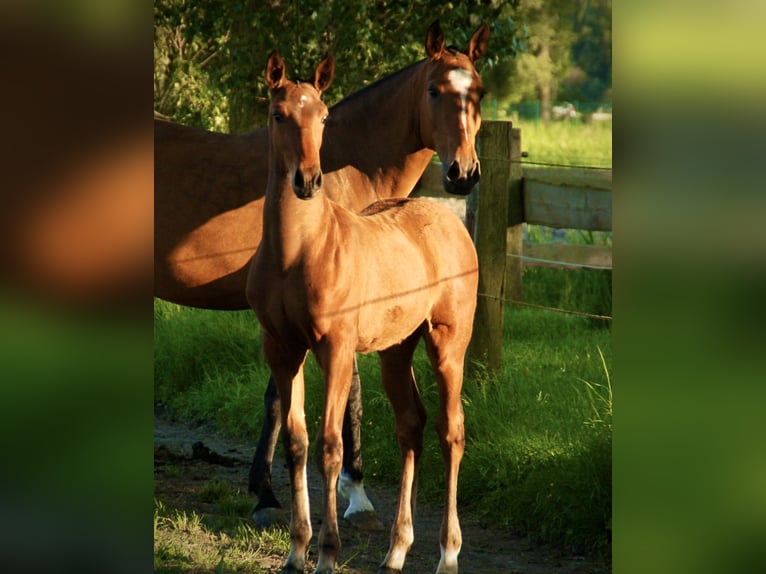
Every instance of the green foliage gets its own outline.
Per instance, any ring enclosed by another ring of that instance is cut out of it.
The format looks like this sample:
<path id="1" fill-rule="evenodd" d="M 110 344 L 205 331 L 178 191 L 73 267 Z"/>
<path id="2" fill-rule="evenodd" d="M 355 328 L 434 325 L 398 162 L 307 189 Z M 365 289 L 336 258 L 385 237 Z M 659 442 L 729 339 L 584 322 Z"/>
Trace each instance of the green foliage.
<path id="1" fill-rule="evenodd" d="M 581 3 L 575 21 L 576 39 L 572 47 L 572 66 L 562 79 L 559 98 L 567 100 L 611 100 L 612 70 L 611 30 L 612 24 L 612 13 L 611 0 L 589 0 Z"/>
<path id="2" fill-rule="evenodd" d="M 205 3 L 194 3 L 181 0 L 157 0 L 154 4 L 154 110 L 169 116 L 179 123 L 205 128 L 215 131 L 226 131 L 229 104 L 224 91 L 228 70 L 218 63 L 226 57 L 230 31 L 227 23 L 228 4 L 219 0 Z"/>
<path id="3" fill-rule="evenodd" d="M 543 2 L 539 0 L 519 0 L 514 6 L 511 16 L 520 30 L 516 39 L 518 48 L 513 59 L 504 59 L 493 69 L 483 72 L 483 78 L 492 98 L 503 108 L 526 101 L 542 99 L 544 107 L 558 100 L 605 102 L 611 100 L 611 0 L 557 0 Z"/>
<path id="4" fill-rule="evenodd" d="M 338 74 L 325 99 L 331 104 L 386 75 L 425 57 L 423 46 L 427 30 L 432 21 L 439 18 L 448 43 L 466 48 L 470 36 L 483 20 L 493 26 L 487 61 L 477 63 L 480 69 L 510 58 L 521 48 L 519 31 L 514 24 L 511 5 L 503 2 L 451 2 L 391 0 L 376 2 L 349 3 L 345 0 L 305 0 L 287 3 L 273 1 L 245 0 L 230 3 L 219 0 L 197 3 L 180 0 L 155 0 L 155 109 L 179 122 L 220 131 L 243 132 L 265 123 L 267 92 L 262 76 L 267 54 L 277 48 L 286 59 L 289 76 L 307 77 L 328 50 L 336 57 Z"/>

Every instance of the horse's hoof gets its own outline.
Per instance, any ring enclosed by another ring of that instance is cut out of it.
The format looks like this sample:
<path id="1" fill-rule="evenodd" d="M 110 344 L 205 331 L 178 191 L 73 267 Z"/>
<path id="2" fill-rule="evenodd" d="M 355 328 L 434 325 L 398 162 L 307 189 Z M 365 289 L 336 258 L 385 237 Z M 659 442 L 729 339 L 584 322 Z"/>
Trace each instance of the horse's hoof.
<path id="1" fill-rule="evenodd" d="M 394 569 L 384 566 L 380 566 L 377 572 L 377 574 L 402 574 L 402 570 Z"/>
<path id="2" fill-rule="evenodd" d="M 353 527 L 357 530 L 371 532 L 378 531 L 382 531 L 386 529 L 375 512 L 365 511 L 361 511 L 348 515 L 346 518 Z"/>
<path id="3" fill-rule="evenodd" d="M 267 507 L 266 508 L 254 509 L 252 512 L 251 517 L 255 523 L 259 528 L 280 527 L 288 527 L 288 522 L 284 512 L 281 508 Z"/>

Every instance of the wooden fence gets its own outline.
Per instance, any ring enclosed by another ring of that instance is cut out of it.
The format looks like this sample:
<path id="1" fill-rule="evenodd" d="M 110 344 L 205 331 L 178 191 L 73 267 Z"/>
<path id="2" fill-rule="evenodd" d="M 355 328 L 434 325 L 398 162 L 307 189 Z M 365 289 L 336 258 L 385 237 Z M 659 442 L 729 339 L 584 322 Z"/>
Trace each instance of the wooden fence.
<path id="1" fill-rule="evenodd" d="M 529 265 L 568 267 L 590 267 L 611 269 L 611 248 L 591 246 L 560 244 L 528 245 L 523 240 L 523 222 L 558 228 L 568 228 L 597 231 L 612 231 L 611 170 L 522 167 L 521 130 L 512 126 L 511 122 L 485 120 L 479 133 L 477 144 L 481 165 L 481 181 L 466 200 L 466 223 L 473 236 L 479 258 L 479 294 L 470 353 L 482 358 L 493 371 L 501 366 L 502 349 L 503 312 L 506 300 L 521 301 L 523 268 Z M 415 191 L 415 196 L 451 197 L 444 192 L 441 182 L 441 165 L 435 162 L 426 170 Z"/>

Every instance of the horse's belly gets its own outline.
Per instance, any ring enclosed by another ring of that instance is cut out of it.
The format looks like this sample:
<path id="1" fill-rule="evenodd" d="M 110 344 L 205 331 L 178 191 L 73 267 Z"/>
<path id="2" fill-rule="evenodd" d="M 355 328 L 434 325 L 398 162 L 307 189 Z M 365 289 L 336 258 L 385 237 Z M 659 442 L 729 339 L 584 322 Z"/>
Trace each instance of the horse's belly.
<path id="1" fill-rule="evenodd" d="M 406 338 L 410 336 L 428 317 L 427 309 L 428 305 L 426 301 L 420 303 L 413 301 L 414 297 L 410 296 L 408 301 L 403 301 L 399 304 L 391 304 L 385 305 L 381 302 L 374 302 L 363 305 L 359 318 L 357 351 L 365 353 L 387 349 L 402 342 Z"/>

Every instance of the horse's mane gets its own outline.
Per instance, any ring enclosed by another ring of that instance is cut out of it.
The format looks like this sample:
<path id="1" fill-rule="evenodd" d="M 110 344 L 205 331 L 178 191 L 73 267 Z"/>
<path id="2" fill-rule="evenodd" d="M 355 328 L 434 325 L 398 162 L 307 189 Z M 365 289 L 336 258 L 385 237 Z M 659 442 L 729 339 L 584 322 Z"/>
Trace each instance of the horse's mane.
<path id="1" fill-rule="evenodd" d="M 422 64 L 426 60 L 421 60 L 404 68 L 394 72 L 355 92 L 346 97 L 332 106 L 331 110 L 356 101 L 358 99 L 366 97 L 370 92 L 378 89 L 386 85 L 387 83 L 396 81 L 402 76 L 408 73 L 414 68 Z"/>
<path id="2" fill-rule="evenodd" d="M 331 109 L 342 106 L 346 104 L 354 102 L 356 99 L 366 97 L 372 91 L 382 87 L 389 82 L 393 82 L 409 72 L 414 68 L 422 64 L 427 59 L 422 59 L 406 67 L 392 73 L 378 80 L 351 94 L 335 104 Z M 451 44 L 444 49 L 452 55 L 456 55 L 460 53 L 465 54 L 462 50 Z"/>
<path id="3" fill-rule="evenodd" d="M 359 215 L 366 216 L 377 214 L 390 209 L 399 207 L 409 202 L 412 198 L 389 198 L 385 199 L 379 200 L 364 208 Z"/>

